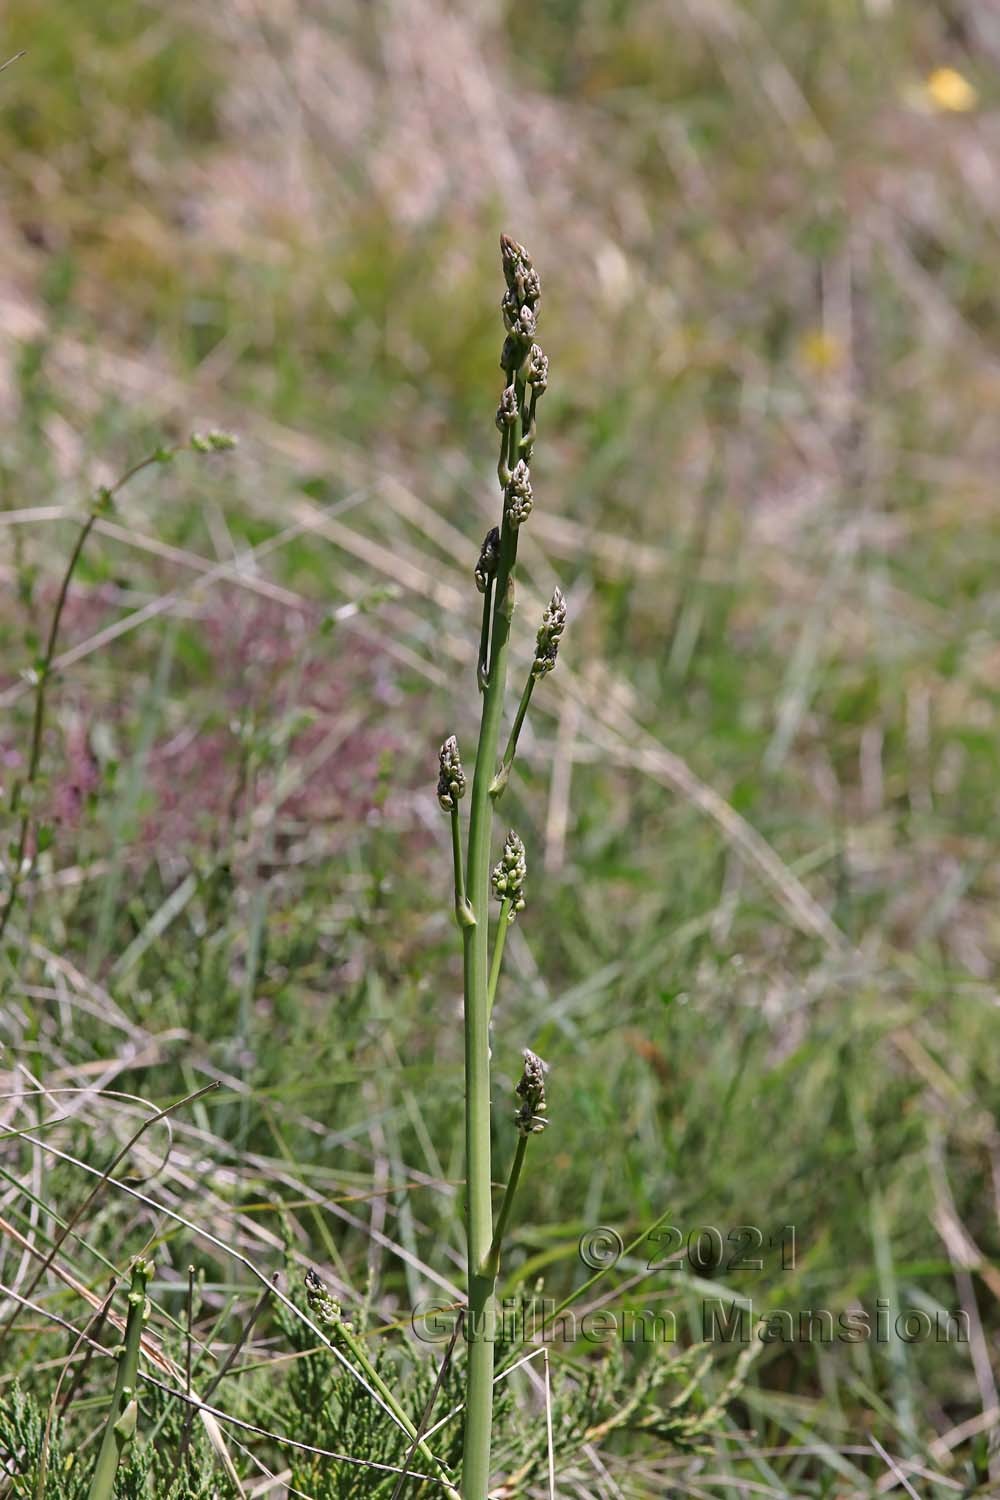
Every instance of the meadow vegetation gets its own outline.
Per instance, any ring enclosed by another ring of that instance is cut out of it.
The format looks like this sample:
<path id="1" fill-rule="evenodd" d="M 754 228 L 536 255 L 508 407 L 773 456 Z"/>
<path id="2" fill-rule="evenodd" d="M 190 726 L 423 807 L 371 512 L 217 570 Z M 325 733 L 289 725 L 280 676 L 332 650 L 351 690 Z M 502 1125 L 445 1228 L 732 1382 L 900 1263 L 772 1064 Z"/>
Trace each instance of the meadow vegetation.
<path id="1" fill-rule="evenodd" d="M 0 31 L 0 110 L 0 413 L 0 717 L 5 918 L 0 970 L 0 1495 L 84 1500 L 113 1421 L 136 1422 L 114 1481 L 121 1497 L 402 1496 L 442 1492 L 420 1449 L 460 1472 L 466 1348 L 415 1334 L 413 1309 L 460 1304 L 465 1290 L 462 962 L 453 909 L 451 835 L 436 796 L 438 746 L 454 732 L 470 760 L 478 726 L 476 557 L 495 516 L 500 230 L 527 244 L 544 279 L 548 382 L 531 520 L 522 530 L 511 674 L 519 692 L 556 578 L 570 607 L 558 668 L 534 695 L 501 813 L 529 848 L 530 910 L 509 928 L 493 1018 L 494 1204 L 509 1166 L 523 1045 L 547 1059 L 548 1130 L 531 1141 L 496 1289 L 502 1303 L 676 1319 L 676 1340 L 563 1337 L 495 1385 L 493 1481 L 498 1496 L 563 1497 L 996 1495 L 996 1339 L 1000 1328 L 997 960 L 1000 955 L 1000 517 L 994 495 L 997 454 L 1000 27 L 975 0 L 540 0 L 532 7 L 419 0 L 173 3 L 7 0 Z M 149 1303 L 135 1411 L 116 1385 L 138 1256 Z M 93 511 L 51 655 L 37 774 L 28 777 L 39 674 L 67 560 Z M 795 1336 L 726 1340 L 704 1311 L 737 1297 Z M 799 1309 L 871 1317 L 871 1338 L 798 1336 Z M 911 1313 L 968 1336 L 906 1340 L 895 1320 Z M 495 1352 L 502 1372 L 528 1352 L 517 1316 Z M 236 432 L 236 451 L 190 452 L 191 433 Z M 115 495 L 114 480 L 147 454 L 178 447 Z"/>

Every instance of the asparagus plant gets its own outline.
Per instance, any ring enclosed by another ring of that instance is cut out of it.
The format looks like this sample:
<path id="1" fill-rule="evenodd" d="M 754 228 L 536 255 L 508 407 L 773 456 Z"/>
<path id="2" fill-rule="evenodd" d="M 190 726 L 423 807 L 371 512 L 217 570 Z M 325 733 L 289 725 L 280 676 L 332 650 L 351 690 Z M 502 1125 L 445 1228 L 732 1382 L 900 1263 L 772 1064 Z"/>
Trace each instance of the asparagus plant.
<path id="1" fill-rule="evenodd" d="M 501 305 L 506 335 L 500 361 L 505 381 L 495 419 L 500 435 L 498 474 L 502 495 L 501 519 L 484 538 L 473 576 L 483 599 L 477 674 L 482 698 L 479 736 L 471 787 L 467 842 L 464 863 L 459 804 L 467 789 L 456 736 L 448 736 L 440 750 L 439 802 L 452 822 L 456 918 L 463 937 L 464 979 L 466 1202 L 468 1301 L 465 1318 L 468 1355 L 462 1486 L 463 1500 L 486 1500 L 490 1472 L 496 1288 L 502 1245 L 529 1137 L 544 1127 L 544 1063 L 528 1050 L 524 1054 L 524 1074 L 517 1090 L 521 1103 L 514 1116 L 519 1137 L 499 1214 L 494 1221 L 491 1167 L 490 1025 L 507 927 L 524 908 L 525 854 L 517 833 L 508 833 L 500 861 L 490 873 L 494 808 L 507 786 L 534 684 L 554 667 L 567 616 L 562 593 L 557 587 L 539 626 L 534 655 L 502 756 L 499 751 L 508 669 L 509 640 L 515 600 L 514 581 L 520 527 L 529 519 L 534 503 L 530 466 L 536 433 L 536 407 L 548 384 L 548 359 L 535 339 L 540 305 L 540 279 L 524 246 L 503 234 L 500 253 L 506 286 Z M 491 962 L 489 898 L 491 890 L 500 903 Z"/>

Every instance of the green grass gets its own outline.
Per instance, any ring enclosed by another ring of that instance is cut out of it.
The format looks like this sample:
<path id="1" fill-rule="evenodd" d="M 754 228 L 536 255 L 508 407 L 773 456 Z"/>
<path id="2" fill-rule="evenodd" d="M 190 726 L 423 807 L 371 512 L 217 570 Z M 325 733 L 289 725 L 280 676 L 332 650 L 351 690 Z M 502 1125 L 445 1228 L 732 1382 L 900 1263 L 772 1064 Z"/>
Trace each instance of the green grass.
<path id="1" fill-rule="evenodd" d="M 474 742 L 475 554 L 493 510 L 497 229 L 524 239 L 545 275 L 545 345 L 552 363 L 514 651 L 520 675 L 554 575 L 567 587 L 573 631 L 525 735 L 503 812 L 532 848 L 531 921 L 512 930 L 497 1006 L 495 1176 L 505 1175 L 513 1142 L 504 1115 L 527 1044 L 549 1059 L 549 1125 L 521 1185 L 504 1276 L 559 1300 L 584 1283 L 578 1238 L 603 1223 L 631 1241 L 663 1213 L 680 1230 L 796 1227 L 795 1269 L 765 1248 L 763 1271 L 641 1271 L 657 1247 L 639 1247 L 594 1290 L 622 1289 L 608 1305 L 674 1310 L 680 1346 L 550 1350 L 559 1494 L 874 1495 L 889 1469 L 870 1441 L 928 1471 L 910 1480 L 920 1494 L 990 1494 L 991 1357 L 997 1335 L 996 1028 L 1000 526 L 995 511 L 995 42 L 970 7 L 758 4 L 718 8 L 554 2 L 479 22 L 388 4 L 376 29 L 363 5 L 255 19 L 248 10 L 13 3 L 5 12 L 0 115 L 5 180 L 3 510 L 67 507 L 0 527 L 4 795 L 27 751 L 31 707 L 17 676 L 36 659 L 86 497 L 154 445 L 215 421 L 241 433 L 235 461 L 177 465 L 138 481 L 87 545 L 60 641 L 71 650 L 175 591 L 172 604 L 81 657 L 52 685 L 39 803 L 56 836 L 22 895 L 2 952 L 3 1131 L 43 1131 L 51 1152 L 8 1134 L 0 1145 L 0 1283 L 22 1294 L 43 1257 L 100 1172 L 144 1116 L 212 1080 L 221 1087 L 142 1136 L 120 1188 L 103 1190 L 13 1319 L 0 1364 L 1 1440 L 29 1457 L 0 1493 L 35 1494 L 49 1403 L 72 1397 L 49 1441 L 47 1496 L 85 1495 L 114 1380 L 109 1359 L 68 1360 L 77 1333 L 135 1254 L 155 1259 L 152 1331 L 183 1368 L 189 1263 L 198 1271 L 194 1389 L 207 1388 L 261 1295 L 250 1265 L 304 1310 L 303 1270 L 317 1263 L 412 1415 L 423 1410 L 442 1353 L 406 1336 L 410 1308 L 462 1280 L 460 970 L 451 919 L 448 834 L 434 804 L 435 754 L 445 732 Z M 273 1297 L 212 1401 L 259 1432 L 227 1428 L 230 1459 L 248 1484 L 267 1469 L 309 1496 L 392 1494 L 395 1481 L 277 1444 L 269 1434 L 399 1465 L 408 1443 Z M 696 1455 L 681 1440 L 734 1374 L 739 1350 L 716 1344 L 708 1370 L 670 1364 L 699 1335 L 707 1282 L 752 1296 L 755 1308 L 974 1308 L 973 1343 L 763 1344 Z M 499 1387 L 496 1472 L 517 1494 L 547 1495 L 543 1390 L 522 1369 Z M 147 1383 L 124 1495 L 171 1493 L 150 1439 L 179 1443 L 180 1403 Z M 921 104 L 922 80 L 948 64 L 980 90 L 975 112 L 935 114 Z M 196 1422 L 183 1497 L 227 1493 L 224 1465 Z M 434 1414 L 456 1404 L 462 1372 L 451 1365 Z M 446 1459 L 461 1449 L 456 1420 L 434 1439 Z M 648 1410 L 624 1412 L 635 1382 L 649 1382 Z M 698 1373 L 676 1422 L 667 1404 Z M 571 786 L 552 775 L 571 750 Z"/>

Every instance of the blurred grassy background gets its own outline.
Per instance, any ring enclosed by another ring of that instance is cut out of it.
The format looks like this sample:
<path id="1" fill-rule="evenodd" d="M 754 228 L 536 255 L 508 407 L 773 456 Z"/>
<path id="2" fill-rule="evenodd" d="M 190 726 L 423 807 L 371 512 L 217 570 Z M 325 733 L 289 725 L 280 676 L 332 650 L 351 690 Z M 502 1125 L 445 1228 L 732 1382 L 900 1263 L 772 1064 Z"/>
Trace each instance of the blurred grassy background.
<path id="1" fill-rule="evenodd" d="M 568 590 L 572 622 L 559 672 L 545 683 L 507 810 L 528 843 L 531 905 L 513 933 L 495 1044 L 501 1102 L 528 1042 L 552 1061 L 551 1118 L 522 1206 L 509 1275 L 541 1268 L 556 1295 L 582 1278 L 575 1238 L 600 1221 L 634 1234 L 667 1207 L 678 1227 L 796 1224 L 798 1269 L 728 1280 L 757 1307 L 964 1307 L 972 1344 L 768 1346 L 710 1460 L 611 1445 L 609 1493 L 872 1494 L 901 1486 L 868 1438 L 925 1466 L 927 1493 L 994 1493 L 1000 1141 L 996 1128 L 1000 517 L 994 497 L 999 366 L 1000 23 L 974 0 L 540 0 L 531 7 L 407 0 L 152 5 L 129 0 L 8 0 L 3 53 L 27 52 L 0 76 L 2 537 L 3 755 L 9 780 L 24 762 L 29 702 L 18 674 L 36 655 L 83 498 L 162 437 L 217 421 L 242 437 L 236 462 L 184 463 L 136 484 L 84 556 L 61 645 L 79 650 L 54 694 L 40 812 L 56 829 L 6 944 L 3 1012 L 8 1124 L 34 1122 L 47 1102 L 32 1090 L 88 1086 L 52 1139 L 93 1162 L 137 1120 L 93 1094 L 111 1087 L 162 1102 L 212 1077 L 225 1089 L 179 1126 L 159 1193 L 272 1270 L 284 1231 L 300 1257 L 333 1265 L 345 1300 L 367 1294 L 388 1322 L 426 1289 L 426 1264 L 459 1276 L 460 975 L 449 911 L 447 838 L 433 798 L 436 748 L 446 731 L 475 735 L 476 554 L 494 514 L 500 227 L 527 243 L 543 276 L 542 340 L 553 365 L 533 471 L 537 507 L 525 536 L 521 654 L 554 577 Z M 114 1199 L 75 1252 L 75 1274 L 97 1287 L 100 1248 L 118 1261 L 156 1228 L 165 1303 L 178 1310 L 191 1238 Z M 7 1144 L 5 1212 L 40 1235 L 38 1209 L 18 1195 L 39 1153 Z M 232 1268 L 202 1249 L 219 1331 L 232 1308 Z M 46 1201 L 67 1212 L 80 1183 L 50 1160 Z M 684 1310 L 697 1293 L 673 1272 L 656 1291 Z M 25 1329 L 19 1360 L 37 1359 L 42 1332 Z M 586 1460 L 565 1481 L 600 1493 Z M 73 1317 L 72 1295 L 52 1282 L 49 1303 Z M 498 1109 L 498 1160 L 511 1146 Z"/>

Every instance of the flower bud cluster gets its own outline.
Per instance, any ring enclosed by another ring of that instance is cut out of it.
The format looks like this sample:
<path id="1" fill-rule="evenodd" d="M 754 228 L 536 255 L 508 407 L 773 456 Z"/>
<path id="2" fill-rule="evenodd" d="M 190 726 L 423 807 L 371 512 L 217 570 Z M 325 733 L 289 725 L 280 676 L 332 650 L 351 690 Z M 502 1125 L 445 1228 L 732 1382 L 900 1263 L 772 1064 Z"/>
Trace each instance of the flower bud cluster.
<path id="1" fill-rule="evenodd" d="M 517 421 L 518 413 L 518 407 L 515 387 L 509 384 L 503 391 L 496 413 L 496 427 L 503 433 Z"/>
<path id="2" fill-rule="evenodd" d="M 531 669 L 533 677 L 537 678 L 553 670 L 556 664 L 560 642 L 564 631 L 567 617 L 566 605 L 561 589 L 556 587 L 549 603 L 545 609 L 541 625 L 537 633 L 535 653 Z"/>
<path id="3" fill-rule="evenodd" d="M 467 783 L 461 761 L 457 738 L 452 734 L 442 744 L 439 754 L 439 777 L 437 787 L 437 793 L 439 804 L 444 811 L 453 812 L 465 792 Z"/>
<path id="4" fill-rule="evenodd" d="M 513 378 L 517 373 L 521 382 L 533 388 L 535 398 L 543 393 L 547 379 L 547 362 L 541 348 L 535 343 L 541 299 L 540 278 L 525 247 L 506 235 L 501 235 L 501 254 L 506 287 L 501 303 L 501 310 L 507 335 L 501 357 L 501 366 L 510 378 L 508 388 L 513 386 Z"/>
<path id="5" fill-rule="evenodd" d="M 515 1090 L 523 1102 L 516 1112 L 515 1121 L 518 1130 L 523 1136 L 543 1131 L 547 1123 L 545 1116 L 547 1108 L 545 1096 L 545 1074 L 548 1066 L 540 1057 L 526 1047 L 523 1051 L 524 1068 L 522 1076 Z"/>
<path id="6" fill-rule="evenodd" d="M 531 386 L 535 396 L 539 397 L 544 393 L 547 387 L 549 362 L 540 345 L 533 343 L 530 350 L 527 377 L 527 383 Z"/>
<path id="7" fill-rule="evenodd" d="M 548 360 L 536 338 L 541 299 L 540 278 L 525 247 L 508 235 L 501 235 L 501 255 L 506 288 L 500 305 L 506 334 L 500 361 L 507 380 L 496 412 L 496 424 L 501 435 L 498 474 L 504 493 L 504 515 L 510 530 L 515 531 L 531 513 L 533 501 L 528 467 L 535 439 L 537 402 L 548 386 Z"/>
<path id="8" fill-rule="evenodd" d="M 502 858 L 493 869 L 492 876 L 493 893 L 498 900 L 510 902 L 510 921 L 525 907 L 524 884 L 526 877 L 526 866 L 524 844 L 512 829 L 506 837 Z"/>
<path id="9" fill-rule="evenodd" d="M 352 1326 L 343 1316 L 340 1304 L 331 1295 L 316 1271 L 311 1266 L 305 1273 L 306 1293 L 310 1311 L 319 1325 L 335 1335 L 345 1332 L 349 1334 L 353 1331 Z"/>
<path id="10" fill-rule="evenodd" d="M 527 463 L 520 459 L 511 474 L 504 491 L 504 507 L 507 520 L 511 528 L 515 530 L 527 519 L 533 508 L 533 494 L 530 478 L 530 473 Z"/>

